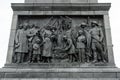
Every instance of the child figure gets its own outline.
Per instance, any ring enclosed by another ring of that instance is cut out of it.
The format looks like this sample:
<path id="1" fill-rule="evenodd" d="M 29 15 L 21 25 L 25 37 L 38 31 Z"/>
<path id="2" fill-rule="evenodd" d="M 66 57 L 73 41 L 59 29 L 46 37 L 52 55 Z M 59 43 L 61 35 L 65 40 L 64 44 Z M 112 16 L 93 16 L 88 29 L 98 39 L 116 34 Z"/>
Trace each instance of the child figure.
<path id="1" fill-rule="evenodd" d="M 79 32 L 77 40 L 77 45 L 78 53 L 79 57 L 78 55 L 79 59 L 79 62 L 85 62 L 85 37 L 82 30 L 79 30 Z"/>
<path id="2" fill-rule="evenodd" d="M 40 39 L 36 39 L 35 43 L 33 45 L 33 56 L 32 54 L 33 58 L 32 56 L 32 62 L 36 61 L 35 60 L 36 58 L 37 62 L 40 62 L 40 57 L 41 53 L 40 46 Z"/>

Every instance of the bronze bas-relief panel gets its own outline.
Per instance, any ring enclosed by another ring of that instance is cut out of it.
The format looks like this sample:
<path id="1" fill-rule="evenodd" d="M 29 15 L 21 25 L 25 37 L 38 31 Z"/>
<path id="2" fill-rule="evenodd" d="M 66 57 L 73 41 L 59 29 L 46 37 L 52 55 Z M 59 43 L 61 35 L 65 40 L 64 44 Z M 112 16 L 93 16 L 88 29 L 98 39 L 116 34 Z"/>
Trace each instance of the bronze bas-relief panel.
<path id="1" fill-rule="evenodd" d="M 101 15 L 97 16 L 19 16 L 18 19 L 18 25 L 16 30 L 16 34 L 14 42 L 14 48 L 13 63 L 17 63 L 18 64 L 22 63 L 41 64 L 45 63 L 48 64 L 76 64 L 86 66 L 93 65 L 103 65 L 108 63 L 108 56 L 105 36 L 105 32 L 103 20 L 103 16 L 99 16 Z"/>

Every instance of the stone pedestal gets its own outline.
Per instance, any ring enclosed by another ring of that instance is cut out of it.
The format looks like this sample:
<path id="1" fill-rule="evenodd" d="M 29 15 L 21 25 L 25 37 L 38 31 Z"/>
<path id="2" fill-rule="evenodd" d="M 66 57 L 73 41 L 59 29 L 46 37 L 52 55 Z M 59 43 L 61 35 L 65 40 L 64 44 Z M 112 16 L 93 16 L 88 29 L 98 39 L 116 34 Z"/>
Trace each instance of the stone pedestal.
<path id="1" fill-rule="evenodd" d="M 43 69 L 39 68 L 27 68 L 21 67 L 23 68 L 9 68 L 5 69 L 7 68 L 4 69 L 4 68 L 0 70 L 0 76 L 1 80 L 15 80 L 13 79 L 18 80 L 119 80 L 120 78 L 120 70 L 116 68 L 41 68 Z"/>
<path id="2" fill-rule="evenodd" d="M 120 70 L 117 68 L 115 66 L 113 54 L 113 48 L 111 37 L 111 30 L 109 22 L 109 17 L 108 12 L 110 8 L 111 4 L 109 3 L 97 3 L 97 0 L 25 0 L 25 3 L 12 3 L 12 6 L 11 6 L 14 12 L 13 17 L 12 25 L 11 29 L 11 33 L 9 42 L 8 53 L 6 63 L 4 67 L 5 68 L 0 69 L 0 80 L 119 80 L 120 76 Z M 58 19 L 61 18 L 61 15 L 64 19 L 67 15 L 67 18 L 70 17 L 75 25 L 72 26 L 74 26 L 78 25 L 81 21 L 85 22 L 86 21 L 88 25 L 89 23 L 88 21 L 92 20 L 96 20 L 100 23 L 102 24 L 102 30 L 103 28 L 105 39 L 104 37 L 105 44 L 104 44 L 106 51 L 107 55 L 106 62 L 92 63 L 94 62 L 76 63 L 77 62 L 71 63 L 67 63 L 63 62 L 59 63 L 55 62 L 49 63 L 30 63 L 26 62 L 22 63 L 14 63 L 13 59 L 15 51 L 15 39 L 16 33 L 18 29 L 18 25 L 25 22 L 32 23 L 34 23 L 40 26 L 44 23 L 51 17 L 54 17 L 54 19 Z M 29 22 L 28 20 L 29 18 Z"/>
<path id="3" fill-rule="evenodd" d="M 35 4 L 31 3 L 13 3 L 12 6 L 13 12 L 14 10 L 12 26 L 11 31 L 9 46 L 8 51 L 8 56 L 6 62 L 6 64 L 11 64 L 12 62 L 13 55 L 14 51 L 14 44 L 15 36 L 18 24 L 19 18 L 22 19 L 22 18 L 19 17 L 22 17 L 23 15 L 23 20 L 27 19 L 26 18 L 24 19 L 25 15 L 27 18 L 28 19 L 33 19 L 34 17 L 38 17 L 38 19 L 43 16 L 49 17 L 54 16 L 58 16 L 58 17 L 62 15 L 63 16 L 67 16 L 73 18 L 73 22 L 74 22 L 73 26 L 80 25 L 80 23 L 79 22 L 75 22 L 77 17 L 84 18 L 88 20 L 89 20 L 88 18 L 90 17 L 92 21 L 92 18 L 99 21 L 102 25 L 103 23 L 104 28 L 105 44 L 107 50 L 108 64 L 107 62 L 108 66 L 110 66 L 115 67 L 114 60 L 113 51 L 112 46 L 113 48 L 111 37 L 111 30 L 109 22 L 109 17 L 108 12 L 110 8 L 111 4 L 109 3 L 76 3 L 78 4 L 74 3 L 70 3 L 72 4 L 66 3 L 33 3 Z M 38 25 L 44 26 L 45 25 L 42 22 L 41 24 L 38 23 Z M 38 22 L 33 21 L 28 22 L 30 23 L 33 22 L 33 23 L 37 23 Z M 87 21 L 85 20 L 83 19 L 83 21 Z M 41 25 L 42 24 L 43 24 L 43 25 Z"/>

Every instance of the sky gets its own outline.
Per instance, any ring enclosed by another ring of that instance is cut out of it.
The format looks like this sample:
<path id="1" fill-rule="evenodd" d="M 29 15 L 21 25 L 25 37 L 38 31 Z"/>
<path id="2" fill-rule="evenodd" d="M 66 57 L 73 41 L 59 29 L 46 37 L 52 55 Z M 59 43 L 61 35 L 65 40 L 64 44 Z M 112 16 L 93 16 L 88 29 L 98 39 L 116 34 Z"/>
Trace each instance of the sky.
<path id="1" fill-rule="evenodd" d="M 22 3 L 25 1 L 23 0 L 0 0 L 0 68 L 2 68 L 6 62 L 6 58 L 7 54 L 8 46 L 9 39 L 11 26 L 12 20 L 13 11 L 12 11 L 11 7 L 11 3 Z M 112 3 L 112 6 L 109 12 L 110 19 L 111 31 L 112 35 L 112 39 L 114 54 L 115 62 L 116 66 L 120 68 L 120 29 L 119 31 L 120 27 L 120 23 L 119 25 L 120 21 L 119 19 L 120 17 L 120 0 L 99 0 L 99 3 L 108 3 L 106 2 Z"/>

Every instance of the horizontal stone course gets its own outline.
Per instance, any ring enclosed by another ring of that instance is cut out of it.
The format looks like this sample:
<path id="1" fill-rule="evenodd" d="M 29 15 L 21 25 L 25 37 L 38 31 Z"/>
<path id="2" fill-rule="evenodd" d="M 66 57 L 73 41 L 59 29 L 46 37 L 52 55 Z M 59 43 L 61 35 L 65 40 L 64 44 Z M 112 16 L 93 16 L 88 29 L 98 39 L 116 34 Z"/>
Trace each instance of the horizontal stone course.
<path id="1" fill-rule="evenodd" d="M 17 78 L 4 78 L 0 79 L 1 80 L 120 80 L 116 78 L 98 78 L 100 79 L 96 78 L 88 78 L 90 79 L 82 78 L 71 78 L 73 79 L 69 78 L 68 79 L 64 78 L 48 78 L 50 79 L 46 78 L 28 78 L 30 79 L 24 78 L 19 78 L 21 79 Z"/>
<path id="2" fill-rule="evenodd" d="M 73 4 L 65 3 L 57 3 L 53 4 L 49 3 L 33 3 L 35 4 L 31 3 L 12 3 L 12 9 L 15 11 L 108 11 L 110 8 L 111 4 L 109 3 L 71 3 Z"/>
<path id="3" fill-rule="evenodd" d="M 6 68 L 2 68 L 4 69 L 0 69 L 0 78 L 120 78 L 120 69 L 114 68 L 59 68 L 43 69 L 34 69 L 30 68 L 26 69 L 18 69 Z"/>
<path id="4" fill-rule="evenodd" d="M 97 0 L 25 0 L 25 3 L 97 3 L 99 1 Z"/>

